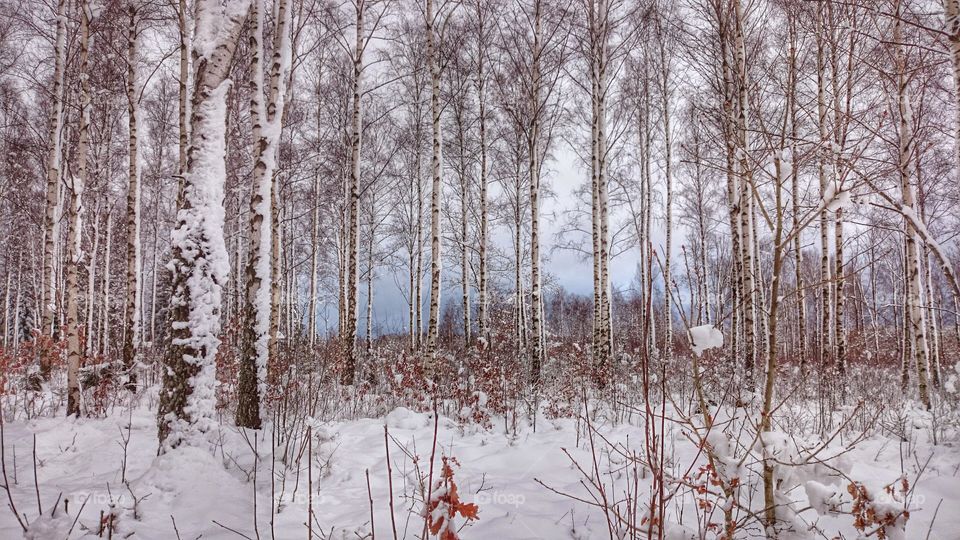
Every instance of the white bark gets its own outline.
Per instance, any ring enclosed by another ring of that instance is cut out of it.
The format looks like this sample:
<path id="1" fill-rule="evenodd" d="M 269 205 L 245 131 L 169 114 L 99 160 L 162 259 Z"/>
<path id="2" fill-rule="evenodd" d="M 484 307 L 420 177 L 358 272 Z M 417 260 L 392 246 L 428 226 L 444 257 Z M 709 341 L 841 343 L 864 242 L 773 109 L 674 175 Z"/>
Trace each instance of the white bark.
<path id="1" fill-rule="evenodd" d="M 127 376 L 127 387 L 132 390 L 136 388 L 136 377 L 133 371 L 139 353 L 141 337 L 141 305 L 142 301 L 141 268 L 141 247 L 140 243 L 141 221 L 140 211 L 141 201 L 141 171 L 138 142 L 139 102 L 137 43 L 137 13 L 136 0 L 131 0 L 127 33 L 127 82 L 126 86 L 128 113 L 128 181 L 127 206 L 127 244 L 126 293 L 124 317 L 125 336 L 123 350 L 123 361 Z"/>
<path id="2" fill-rule="evenodd" d="M 441 209 L 443 184 L 442 179 L 442 153 L 440 90 L 440 70 L 437 51 L 434 5 L 433 0 L 426 0 L 426 10 L 427 60 L 431 84 L 432 151 L 431 158 L 432 187 L 431 192 L 431 227 L 430 231 L 431 243 L 431 260 L 430 269 L 431 277 L 430 302 L 427 342 L 427 356 L 426 369 L 428 374 L 432 371 L 437 349 L 442 283 Z"/>
<path id="3" fill-rule="evenodd" d="M 46 164 L 47 183 L 44 222 L 43 279 L 43 296 L 40 334 L 55 335 L 57 284 L 56 278 L 57 228 L 57 213 L 60 202 L 60 189 L 63 117 L 64 76 L 66 60 L 66 27 L 67 17 L 66 10 L 67 0 L 58 0 L 56 12 L 56 33 L 54 49 L 54 59 L 55 63 L 51 109 L 48 130 L 48 152 Z M 49 359 L 41 358 L 41 375 L 46 379 L 49 375 Z"/>
<path id="4" fill-rule="evenodd" d="M 79 318 L 79 305 L 83 300 L 78 281 L 79 267 L 82 261 L 81 236 L 82 211 L 81 200 L 88 173 L 87 157 L 89 134 L 90 110 L 90 98 L 88 68 L 90 9 L 85 0 L 80 2 L 80 87 L 79 138 L 77 150 L 76 175 L 70 175 L 69 193 L 67 253 L 66 269 L 67 339 L 67 351 L 68 373 L 67 392 L 68 396 L 67 415 L 81 415 L 81 393 L 78 376 L 83 357 L 81 342 L 83 328 Z"/>
<path id="5" fill-rule="evenodd" d="M 363 110 L 362 105 L 364 62 L 364 20 L 365 0 L 356 0 L 355 41 L 353 55 L 353 69 L 352 104 L 350 135 L 350 167 L 348 193 L 348 216 L 346 290 L 347 297 L 346 330 L 344 334 L 344 345 L 347 361 L 341 379 L 344 384 L 353 385 L 356 367 L 356 345 L 358 325 L 359 277 L 360 258 L 359 239 L 359 205 L 361 193 L 360 178 L 360 167 L 363 133 Z"/>
<path id="6" fill-rule="evenodd" d="M 907 296 L 907 307 L 909 323 L 914 342 L 913 358 L 917 371 L 917 378 L 920 400 L 928 410 L 931 405 L 928 386 L 928 349 L 925 322 L 923 316 L 923 289 L 921 281 L 921 262 L 916 229 L 911 221 L 907 220 L 905 231 Z M 899 145 L 898 170 L 904 207 L 917 216 L 915 196 L 915 188 L 912 184 L 909 173 L 915 142 L 907 66 L 907 61 L 901 43 L 901 22 L 898 5 L 898 11 L 895 19 L 894 34 L 897 74 L 898 141 Z"/>

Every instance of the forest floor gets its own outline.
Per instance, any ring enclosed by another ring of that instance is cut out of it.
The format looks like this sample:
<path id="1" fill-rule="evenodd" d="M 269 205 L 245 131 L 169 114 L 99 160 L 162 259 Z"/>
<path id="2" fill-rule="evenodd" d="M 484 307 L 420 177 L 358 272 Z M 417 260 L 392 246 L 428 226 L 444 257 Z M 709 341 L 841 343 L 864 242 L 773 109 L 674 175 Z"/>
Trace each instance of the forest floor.
<path id="1" fill-rule="evenodd" d="M 8 423 L 5 427 L 5 464 L 14 504 L 29 526 L 28 539 L 105 537 L 121 538 L 166 539 L 307 538 L 309 476 L 313 485 L 314 538 L 395 538 L 419 538 L 424 527 L 418 490 L 428 472 L 435 426 L 432 415 L 399 408 L 384 417 L 334 422 L 307 421 L 313 436 L 308 447 L 306 439 L 271 449 L 272 429 L 242 432 L 225 420 L 215 452 L 183 448 L 157 458 L 156 414 L 144 404 L 132 410 L 118 408 L 104 418 L 46 418 Z M 640 452 L 644 438 L 643 429 L 628 422 L 614 423 L 595 418 L 594 452 L 581 420 L 538 418 L 535 431 L 527 422 L 517 422 L 516 431 L 496 417 L 489 429 L 441 418 L 436 424 L 436 477 L 442 456 L 455 456 L 454 476 L 462 501 L 479 505 L 479 515 L 459 532 L 462 539 L 610 538 L 605 517 L 599 508 L 560 494 L 593 500 L 573 459 L 587 472 L 595 461 L 609 488 L 607 497 L 622 498 L 631 469 L 610 444 Z M 859 442 L 842 457 L 850 476 L 874 487 L 896 482 L 903 473 L 913 484 L 905 539 L 958 540 L 960 530 L 960 447 L 932 444 L 918 427 L 916 439 L 907 443 L 877 434 Z M 821 515 L 806 507 L 804 493 L 791 493 L 797 514 L 781 538 L 857 538 L 851 515 Z M 667 538 L 714 538 L 714 532 L 699 533 L 693 491 L 673 498 L 667 506 Z M 705 460 L 682 429 L 667 424 L 666 460 L 678 478 Z M 16 538 L 24 535 L 12 511 L 0 511 L 0 538 Z M 313 452 L 312 464 L 284 466 L 309 449 Z M 391 467 L 388 474 L 384 425 L 388 426 Z M 757 526 L 741 531 L 743 538 L 762 534 Z M 393 485 L 394 521 L 390 516 L 389 480 Z M 279 512 L 271 512 L 271 500 L 278 501 Z"/>

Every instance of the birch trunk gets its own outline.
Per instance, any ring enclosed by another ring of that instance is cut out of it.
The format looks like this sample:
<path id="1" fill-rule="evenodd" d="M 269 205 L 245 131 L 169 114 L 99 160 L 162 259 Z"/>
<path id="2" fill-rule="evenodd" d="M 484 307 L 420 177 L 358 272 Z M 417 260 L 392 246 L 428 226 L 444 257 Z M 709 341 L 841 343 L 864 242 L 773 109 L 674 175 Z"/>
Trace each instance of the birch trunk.
<path id="1" fill-rule="evenodd" d="M 314 192 L 311 231 L 311 248 L 310 255 L 311 263 L 308 308 L 308 344 L 312 351 L 316 342 L 317 333 L 316 329 L 317 323 L 316 315 L 317 307 L 317 287 L 318 269 L 320 213 L 319 195 L 320 189 L 320 173 L 318 170 L 314 176 Z"/>
<path id="2" fill-rule="evenodd" d="M 672 141 L 670 103 L 670 68 L 666 51 L 665 37 L 662 35 L 663 29 L 659 28 L 661 34 L 659 42 L 662 120 L 664 136 L 665 162 L 665 216 L 666 234 L 664 250 L 665 322 L 665 339 L 664 361 L 669 364 L 672 360 L 673 344 L 673 300 L 671 263 L 672 259 L 672 212 L 673 200 Z"/>
<path id="3" fill-rule="evenodd" d="M 469 190 L 466 153 L 465 128 L 463 124 L 463 113 L 462 108 L 455 114 L 458 128 L 460 192 L 460 224 L 461 300 L 463 312 L 462 317 L 462 329 L 465 347 L 469 347 L 472 343 L 471 328 L 471 311 L 469 261 L 470 253 L 468 244 L 469 228 Z"/>
<path id="4" fill-rule="evenodd" d="M 742 255 L 741 268 L 743 279 L 742 297 L 744 317 L 743 321 L 745 377 L 748 391 L 754 387 L 755 337 L 754 296 L 755 298 L 753 247 L 754 237 L 752 213 L 752 174 L 749 159 L 749 137 L 746 56 L 743 31 L 744 22 L 742 6 L 740 0 L 734 0 L 735 23 L 734 30 L 734 48 L 736 67 L 737 105 L 738 161 L 740 181 L 740 205 L 741 251 Z"/>
<path id="5" fill-rule="evenodd" d="M 125 335 L 123 349 L 123 363 L 127 378 L 125 385 L 128 390 L 135 391 L 137 386 L 137 377 L 134 369 L 139 352 L 141 337 L 141 252 L 140 239 L 141 219 L 140 215 L 141 197 L 140 170 L 138 140 L 138 114 L 139 106 L 137 66 L 137 8 L 135 2 L 128 5 L 127 52 L 127 82 L 126 86 L 128 113 L 128 164 L 126 282 L 125 314 L 124 321 Z"/>
<path id="6" fill-rule="evenodd" d="M 81 391 L 79 383 L 79 372 L 83 357 L 82 341 L 83 337 L 83 329 L 79 319 L 79 305 L 83 300 L 78 281 L 79 267 L 83 258 L 81 246 L 82 195 L 87 178 L 87 157 L 89 134 L 90 102 L 88 67 L 90 9 L 85 0 L 78 5 L 80 12 L 80 88 L 79 137 L 77 149 L 77 175 L 70 175 L 68 216 L 67 258 L 66 262 L 67 346 L 68 377 L 67 388 L 68 399 L 66 412 L 68 416 L 81 414 Z"/>
<path id="7" fill-rule="evenodd" d="M 796 99 L 796 92 L 798 75 L 797 28 L 797 21 L 791 16 L 789 23 L 789 35 L 790 42 L 789 65 L 790 95 L 789 104 L 790 128 L 791 170 L 792 230 L 799 231 L 801 213 L 800 206 L 801 202 L 800 191 L 799 163 L 794 141 L 798 141 L 798 129 Z M 802 234 L 796 233 L 793 239 L 793 245 L 798 334 L 797 339 L 798 348 L 797 354 L 802 375 L 806 373 L 807 365 L 806 310 L 806 292 L 802 275 L 803 259 L 801 239 Z"/>
<path id="8" fill-rule="evenodd" d="M 947 35 L 949 53 L 950 55 L 954 88 L 954 135 L 956 167 L 960 168 L 960 0 L 942 0 L 944 12 L 944 30 Z"/>
<path id="9" fill-rule="evenodd" d="M 423 182 L 419 176 L 420 172 L 420 164 L 419 151 L 418 149 L 417 168 L 418 173 L 416 190 L 417 196 L 416 253 L 416 281 L 415 285 L 416 289 L 415 299 L 415 327 L 414 331 L 415 349 L 419 351 L 422 347 L 423 329 L 423 267 L 424 261 L 423 253 L 424 249 L 423 212 Z"/>
<path id="10" fill-rule="evenodd" d="M 608 261 L 609 257 L 608 192 L 606 173 L 606 108 L 608 44 L 608 5 L 606 0 L 591 0 L 588 9 L 591 92 L 591 170 L 593 189 L 594 294 L 594 351 L 598 383 L 605 384 L 606 373 L 612 349 L 610 290 Z"/>
<path id="11" fill-rule="evenodd" d="M 939 308 L 938 304 L 935 300 L 931 268 L 927 247 L 921 247 L 921 259 L 924 272 L 925 297 L 927 306 L 926 311 L 930 353 L 929 357 L 930 373 L 930 381 L 935 389 L 940 389 L 941 385 L 940 358 L 940 347 L 938 318 Z"/>
<path id="12" fill-rule="evenodd" d="M 264 18 L 262 0 L 252 0 L 249 16 L 251 23 L 249 46 L 252 55 L 251 60 L 250 107 L 254 160 L 250 205 L 249 248 L 244 309 L 245 311 L 242 350 L 238 376 L 236 422 L 238 426 L 256 429 L 261 428 L 260 409 L 260 382 L 266 373 L 261 372 L 269 358 L 269 342 L 272 246 L 271 215 L 272 162 L 268 163 L 264 152 L 269 151 L 270 138 L 264 134 L 267 119 L 264 104 L 263 32 Z"/>
<path id="13" fill-rule="evenodd" d="M 179 44 L 178 110 L 178 124 L 179 128 L 178 141 L 178 173 L 177 208 L 181 208 L 185 181 L 184 176 L 187 172 L 190 131 L 191 107 L 191 64 L 190 53 L 192 46 L 192 28 L 190 24 L 190 10 L 188 6 L 188 0 L 179 0 L 177 14 L 178 18 Z"/>
<path id="14" fill-rule="evenodd" d="M 767 320 L 768 344 L 766 351 L 767 358 L 763 402 L 760 423 L 760 432 L 769 433 L 772 429 L 772 419 L 774 404 L 775 385 L 777 376 L 778 345 L 777 340 L 778 315 L 780 300 L 780 280 L 783 263 L 783 248 L 782 244 L 783 228 L 783 211 L 782 192 L 784 180 L 782 156 L 783 158 L 783 147 L 774 159 L 776 180 L 775 191 L 775 208 L 773 264 L 770 288 L 770 300 Z M 776 489 L 773 463 L 766 446 L 765 439 L 761 438 L 761 444 L 764 450 L 763 467 L 764 501 L 764 519 L 769 532 L 776 527 L 777 518 L 775 493 Z"/>
<path id="15" fill-rule="evenodd" d="M 16 354 L 19 350 L 21 339 L 20 331 L 21 307 L 22 290 L 23 282 L 21 281 L 22 273 L 22 257 L 18 256 L 17 275 L 17 285 L 14 303 L 13 324 L 12 340 L 13 344 L 13 349 Z"/>
<path id="16" fill-rule="evenodd" d="M 111 281 L 110 266 L 112 250 L 112 246 L 113 224 L 109 210 L 106 216 L 106 237 L 105 244 L 102 292 L 101 291 L 102 300 L 100 330 L 99 335 L 101 343 L 99 349 L 100 353 L 105 356 L 109 354 L 110 342 L 110 330 L 109 319 L 111 312 L 110 285 Z"/>
<path id="17" fill-rule="evenodd" d="M 55 62 L 51 110 L 48 129 L 48 154 L 46 160 L 46 199 L 44 219 L 43 280 L 42 284 L 43 296 L 40 334 L 52 336 L 56 334 L 54 327 L 56 316 L 56 278 L 57 210 L 60 204 L 59 195 L 60 188 L 63 118 L 64 77 L 66 60 L 66 28 L 67 16 L 66 12 L 67 0 L 58 0 L 56 12 Z M 40 375 L 45 380 L 49 379 L 50 365 L 52 358 L 46 358 L 44 354 L 40 359 Z"/>
<path id="18" fill-rule="evenodd" d="M 88 273 L 87 294 L 85 326 L 87 330 L 87 337 L 84 348 L 85 355 L 89 356 L 93 354 L 95 350 L 95 339 L 93 339 L 96 327 L 94 318 L 95 316 L 96 281 L 97 257 L 99 249 L 100 231 L 100 205 L 99 201 L 95 208 L 93 218 L 92 236 L 93 238 L 92 247 L 87 264 Z"/>
<path id="19" fill-rule="evenodd" d="M 194 42 L 192 54 L 195 72 L 189 153 L 182 200 L 171 239 L 172 296 L 170 301 L 171 343 L 165 361 L 158 413 L 158 432 L 161 454 L 181 445 L 205 447 L 210 445 L 217 423 L 215 419 L 216 355 L 220 342 L 221 291 L 229 271 L 223 233 L 224 222 L 225 134 L 226 98 L 231 84 L 227 79 L 231 62 L 249 5 L 249 0 L 231 0 L 222 5 L 216 0 L 200 0 L 196 11 L 198 28 L 220 21 L 220 33 Z"/>
<path id="20" fill-rule="evenodd" d="M 517 357 L 519 361 L 522 357 L 522 353 L 526 345 L 525 339 L 524 302 L 522 277 L 523 259 L 522 222 L 522 193 L 520 163 L 518 159 L 514 172 L 515 183 L 514 188 L 515 198 L 513 230 L 514 234 L 514 259 L 515 263 L 514 282 L 514 326 Z"/>
<path id="21" fill-rule="evenodd" d="M 9 314 L 10 310 L 10 294 L 12 282 L 12 273 L 8 265 L 7 270 L 7 276 L 4 291 L 3 314 L 3 332 L 2 343 L 3 349 L 7 349 L 9 340 L 9 336 L 10 326 L 9 328 L 10 318 Z"/>
<path id="22" fill-rule="evenodd" d="M 735 168 L 737 143 L 736 134 L 737 130 L 735 118 L 735 85 L 733 67 L 731 63 L 728 14 L 717 4 L 715 15 L 718 22 L 718 39 L 720 46 L 720 70 L 723 82 L 722 122 L 725 146 L 725 168 L 729 226 L 731 233 L 731 249 L 733 262 L 732 283 L 732 302 L 734 306 L 731 318 L 730 358 L 736 372 L 741 373 L 740 353 L 742 340 L 743 317 L 747 295 L 744 283 L 745 272 L 741 254 L 743 242 L 740 221 L 741 207 L 740 194 L 741 190 Z"/>
<path id="23" fill-rule="evenodd" d="M 374 221 L 375 223 L 375 208 L 371 199 L 370 214 L 370 237 L 367 249 L 367 268 L 366 315 L 366 338 L 365 342 L 367 356 L 371 355 L 372 351 L 373 329 L 373 318 L 374 284 L 375 277 L 374 264 L 375 230 Z"/>
<path id="24" fill-rule="evenodd" d="M 820 213 L 819 223 L 820 237 L 820 300 L 821 306 L 819 336 L 819 358 L 822 366 L 826 367 L 830 364 L 831 304 L 831 287 L 832 279 L 829 263 L 829 217 L 825 207 Z M 825 77 L 826 66 L 825 55 L 823 9 L 821 4 L 817 13 L 817 101 L 819 137 L 818 162 L 818 172 L 820 195 L 822 201 L 828 187 L 827 159 L 825 155 L 828 151 L 829 140 L 827 132 L 826 86 Z"/>
<path id="25" fill-rule="evenodd" d="M 838 207 L 834 217 L 834 305 L 835 375 L 839 389 L 839 398 L 844 401 L 846 392 L 846 360 L 845 295 L 844 258 L 843 209 Z M 837 31 L 838 26 L 832 0 L 826 5 L 830 22 L 830 47 L 831 81 L 833 98 L 834 128 L 832 151 L 833 179 L 839 191 L 843 162 L 841 158 L 844 149 L 846 126 L 849 116 L 849 101 L 851 92 L 852 76 L 848 68 L 846 88 L 848 104 L 846 112 L 841 109 L 841 98 L 839 64 L 840 60 Z M 853 55 L 853 43 L 851 42 L 849 55 Z"/>
<path id="26" fill-rule="evenodd" d="M 353 60 L 353 83 L 351 127 L 350 137 L 351 165 L 349 181 L 349 204 L 348 209 L 349 223 L 347 255 L 348 259 L 347 274 L 347 325 L 344 337 L 344 346 L 346 357 L 346 364 L 341 378 L 342 384 L 353 385 L 356 366 L 356 349 L 358 314 L 359 261 L 360 257 L 359 244 L 360 157 L 362 140 L 362 106 L 363 42 L 364 14 L 365 0 L 357 0 L 356 5 L 356 39 Z"/>
<path id="27" fill-rule="evenodd" d="M 917 371 L 918 388 L 922 404 L 929 410 L 931 405 L 928 386 L 928 351 L 926 331 L 923 313 L 920 255 L 916 231 L 913 223 L 907 219 L 905 233 L 907 296 L 908 315 L 910 328 L 914 343 L 913 358 Z M 897 93 L 899 154 L 898 167 L 903 205 L 916 216 L 915 189 L 910 180 L 910 161 L 913 154 L 914 140 L 912 115 L 906 59 L 901 42 L 901 22 L 898 4 L 894 30 L 894 37 L 897 73 Z"/>
<path id="28" fill-rule="evenodd" d="M 533 40 L 531 54 L 531 81 L 529 103 L 531 114 L 527 142 L 528 174 L 530 186 L 531 238 L 530 252 L 531 260 L 531 319 L 532 333 L 531 362 L 531 379 L 534 384 L 539 384 L 541 368 L 545 356 L 543 338 L 543 314 L 542 309 L 540 239 L 540 167 L 539 160 L 542 105 L 541 101 L 542 11 L 541 1 L 534 2 L 533 27 Z"/>
<path id="29" fill-rule="evenodd" d="M 432 372 L 437 349 L 442 284 L 441 219 L 442 187 L 441 125 L 440 90 L 440 72 L 436 49 L 435 22 L 434 5 L 433 0 L 426 0 L 426 11 L 427 59 L 431 82 L 432 153 L 431 163 L 432 177 L 431 204 L 431 275 L 430 306 L 428 328 L 426 370 L 429 377 Z"/>
<path id="30" fill-rule="evenodd" d="M 488 166 L 487 159 L 488 145 L 487 141 L 486 80 L 486 58 L 487 54 L 486 45 L 486 19 L 483 15 L 483 1 L 479 0 L 475 5 L 478 25 L 478 48 L 476 82 L 478 109 L 480 167 L 479 178 L 479 186 L 480 226 L 478 244 L 479 257 L 478 296 L 478 331 L 481 339 L 488 340 L 488 286 L 487 249 L 489 224 L 488 209 Z"/>

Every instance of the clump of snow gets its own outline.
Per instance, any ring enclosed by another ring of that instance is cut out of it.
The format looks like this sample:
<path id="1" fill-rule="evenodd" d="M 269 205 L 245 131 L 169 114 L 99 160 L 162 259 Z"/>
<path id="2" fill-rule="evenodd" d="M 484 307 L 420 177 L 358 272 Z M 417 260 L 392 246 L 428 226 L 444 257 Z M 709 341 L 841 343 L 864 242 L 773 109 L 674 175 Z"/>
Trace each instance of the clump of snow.
<path id="1" fill-rule="evenodd" d="M 712 325 L 709 324 L 690 328 L 689 333 L 691 347 L 694 353 L 699 357 L 706 350 L 722 347 L 723 343 L 723 333 Z"/>
<path id="2" fill-rule="evenodd" d="M 823 196 L 815 213 L 819 213 L 822 210 L 833 212 L 846 209 L 854 202 L 849 189 L 845 189 L 835 180 L 825 185 Z"/>
<path id="3" fill-rule="evenodd" d="M 385 423 L 389 428 L 400 429 L 408 429 L 413 430 L 421 428 L 431 424 L 430 420 L 426 415 L 416 412 L 404 407 L 399 407 L 388 413 L 385 419 Z"/>
<path id="4" fill-rule="evenodd" d="M 228 26 L 233 23 L 232 19 L 241 19 L 245 17 L 250 5 L 250 0 L 228 0 L 224 3 L 218 0 L 198 0 L 195 9 L 195 22 L 193 41 L 193 48 L 199 56 L 209 59 L 222 40 L 224 34 L 229 31 Z"/>
<path id="5" fill-rule="evenodd" d="M 953 394 L 957 393 L 958 389 L 958 376 L 960 376 L 960 361 L 954 364 L 953 368 L 955 372 L 949 375 L 944 385 L 944 387 L 949 393 Z"/>
<path id="6" fill-rule="evenodd" d="M 842 500 L 843 493 L 838 486 L 832 485 L 826 485 L 814 480 L 811 480 L 804 483 L 804 489 L 811 507 L 821 515 L 825 515 L 839 510 Z"/>

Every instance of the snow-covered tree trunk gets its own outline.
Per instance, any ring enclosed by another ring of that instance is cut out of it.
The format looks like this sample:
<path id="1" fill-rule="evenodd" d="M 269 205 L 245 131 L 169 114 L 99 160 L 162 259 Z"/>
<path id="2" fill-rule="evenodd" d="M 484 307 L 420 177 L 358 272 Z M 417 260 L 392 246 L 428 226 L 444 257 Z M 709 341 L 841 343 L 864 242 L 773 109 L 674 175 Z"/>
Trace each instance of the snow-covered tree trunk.
<path id="1" fill-rule="evenodd" d="M 59 193 L 61 182 L 61 173 L 64 85 L 66 58 L 66 44 L 67 0 L 58 0 L 56 11 L 56 31 L 54 51 L 54 70 L 52 99 L 48 130 L 48 151 L 46 161 L 46 198 L 44 218 L 44 243 L 42 268 L 43 274 L 42 288 L 43 296 L 40 334 L 55 335 L 55 330 L 57 287 L 55 263 L 56 257 L 57 210 L 59 205 Z M 40 375 L 45 379 L 49 378 L 50 364 L 51 358 L 40 357 Z"/>
<path id="2" fill-rule="evenodd" d="M 79 5 L 80 17 L 79 54 L 80 90 L 79 133 L 76 154 L 76 174 L 68 174 L 69 182 L 69 198 L 67 210 L 68 226 L 66 272 L 66 307 L 68 380 L 67 385 L 67 415 L 81 415 L 81 390 L 79 380 L 79 372 L 83 357 L 82 339 L 84 330 L 79 319 L 79 306 L 83 300 L 78 281 L 80 265 L 83 259 L 81 244 L 82 212 L 82 196 L 88 173 L 87 155 L 88 149 L 91 100 L 88 64 L 90 34 L 89 30 L 91 9 L 86 0 L 82 0 Z"/>
<path id="3" fill-rule="evenodd" d="M 123 361 L 127 379 L 126 385 L 129 390 L 136 390 L 137 380 L 134 369 L 139 351 L 141 338 L 141 307 L 142 297 L 141 274 L 141 247 L 140 240 L 141 218 L 140 214 L 141 196 L 141 172 L 138 141 L 139 107 L 137 27 L 138 7 L 137 0 L 132 0 L 128 7 L 127 48 L 127 78 L 126 85 L 128 116 L 128 181 L 127 204 L 126 295 L 125 299 Z"/>
<path id="4" fill-rule="evenodd" d="M 171 234 L 171 261 L 168 266 L 171 272 L 172 292 L 170 301 L 171 343 L 167 353 L 158 413 L 158 431 L 161 453 L 182 445 L 207 446 L 215 427 L 216 355 L 220 342 L 222 287 L 229 272 L 224 236 L 225 130 L 226 100 L 231 84 L 227 78 L 231 62 L 249 5 L 249 0 L 197 0 L 196 11 L 198 32 L 193 41 L 192 56 L 195 73 L 189 152 L 182 199 L 174 229 Z"/>

